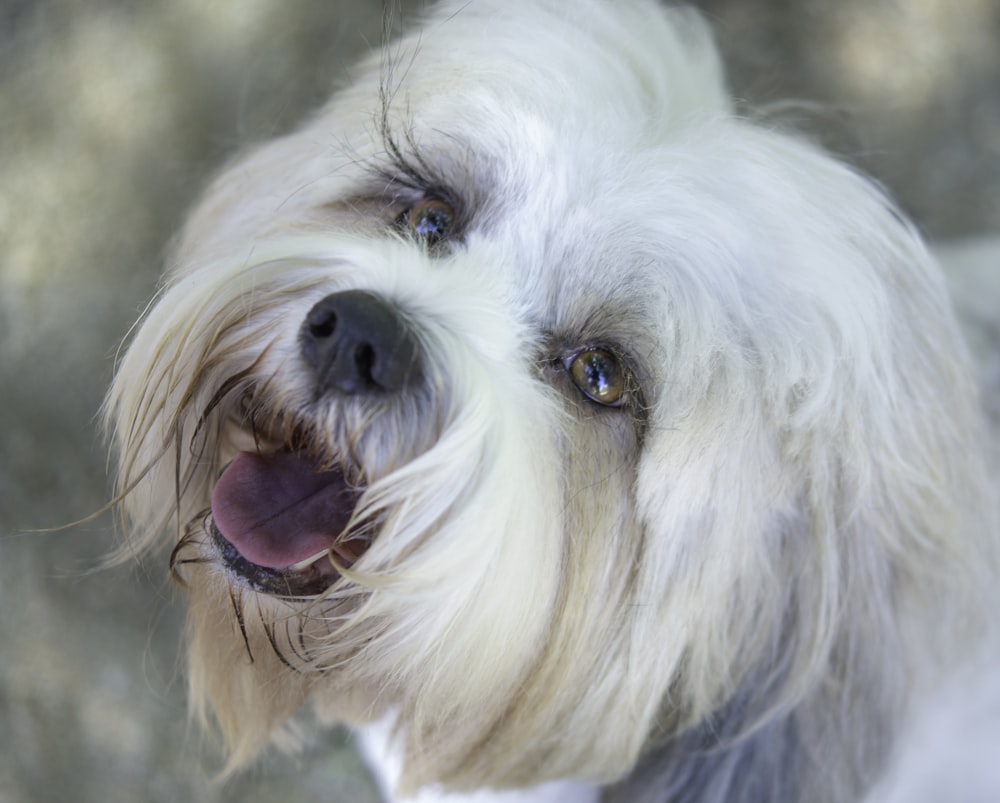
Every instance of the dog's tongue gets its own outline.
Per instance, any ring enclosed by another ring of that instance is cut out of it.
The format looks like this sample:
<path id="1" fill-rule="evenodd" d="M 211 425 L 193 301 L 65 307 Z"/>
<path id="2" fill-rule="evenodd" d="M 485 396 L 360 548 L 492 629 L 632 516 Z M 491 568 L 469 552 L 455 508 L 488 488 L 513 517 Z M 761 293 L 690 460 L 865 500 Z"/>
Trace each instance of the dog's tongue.
<path id="1" fill-rule="evenodd" d="M 334 539 L 344 528 L 353 509 L 355 496 L 339 472 L 319 470 L 315 464 L 291 452 L 280 452 L 268 455 L 244 452 L 239 454 L 225 470 L 214 488 L 211 505 L 213 519 L 221 535 L 233 545 L 246 560 L 263 567 L 278 569 L 289 567 L 330 548 Z"/>

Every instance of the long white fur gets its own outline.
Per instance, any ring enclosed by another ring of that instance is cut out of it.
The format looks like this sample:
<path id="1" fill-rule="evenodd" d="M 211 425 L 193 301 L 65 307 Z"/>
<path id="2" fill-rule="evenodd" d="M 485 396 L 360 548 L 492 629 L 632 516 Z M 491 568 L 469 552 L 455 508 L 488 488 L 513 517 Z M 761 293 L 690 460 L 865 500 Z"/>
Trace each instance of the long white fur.
<path id="1" fill-rule="evenodd" d="M 482 800 L 488 789 L 528 788 L 554 781 L 601 786 L 606 801 L 854 802 L 878 779 L 915 704 L 997 626 L 998 514 L 976 384 L 937 265 L 916 234 L 877 187 L 807 142 L 734 115 L 707 30 L 692 13 L 642 0 L 576 2 L 443 2 L 422 26 L 357 68 L 353 82 L 294 134 L 249 151 L 217 179 L 182 233 L 164 287 L 137 329 L 119 368 L 107 405 L 132 545 L 145 550 L 169 533 L 196 562 L 182 566 L 190 594 L 191 683 L 195 709 L 219 722 L 236 767 L 250 760 L 307 700 L 327 719 L 358 724 L 396 717 L 379 750 L 402 795 L 424 788 L 422 800 Z M 276 419 L 311 406 L 311 378 L 298 359 L 298 326 L 315 301 L 339 289 L 370 289 L 397 306 L 416 331 L 428 364 L 423 400 L 371 409 L 332 400 L 310 414 L 316 444 L 363 469 L 369 484 L 355 520 L 381 522 L 375 545 L 325 598 L 302 604 L 255 593 L 219 565 L 200 525 L 216 476 L 238 451 L 255 448 L 243 406 L 247 398 Z M 475 206 L 462 242 L 438 257 L 393 233 L 373 193 L 369 164 L 386 164 L 386 129 Z M 635 359 L 644 407 L 631 413 L 595 410 L 562 380 L 540 369 L 556 345 L 587 347 L 595 340 L 619 343 Z M 572 785 L 521 793 L 520 800 L 555 801 Z"/>

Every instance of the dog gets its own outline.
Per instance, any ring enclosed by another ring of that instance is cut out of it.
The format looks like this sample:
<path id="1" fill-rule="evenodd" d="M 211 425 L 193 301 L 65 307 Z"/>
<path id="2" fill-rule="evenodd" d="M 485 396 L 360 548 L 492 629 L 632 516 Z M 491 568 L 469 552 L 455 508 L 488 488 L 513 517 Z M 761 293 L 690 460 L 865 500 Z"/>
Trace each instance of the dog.
<path id="1" fill-rule="evenodd" d="M 387 799 L 641 803 L 845 803 L 861 799 L 887 771 L 920 703 L 996 632 L 999 524 L 976 380 L 940 270 L 916 230 L 877 185 L 803 138 L 735 111 L 709 30 L 693 11 L 636 0 L 443 0 L 411 31 L 360 63 L 348 84 L 296 131 L 243 153 L 215 179 L 180 233 L 162 286 L 132 334 L 105 404 L 130 555 L 171 539 L 170 569 L 189 597 L 189 680 L 193 711 L 220 731 L 234 772 L 272 742 L 289 742 L 300 709 L 356 727 Z"/>

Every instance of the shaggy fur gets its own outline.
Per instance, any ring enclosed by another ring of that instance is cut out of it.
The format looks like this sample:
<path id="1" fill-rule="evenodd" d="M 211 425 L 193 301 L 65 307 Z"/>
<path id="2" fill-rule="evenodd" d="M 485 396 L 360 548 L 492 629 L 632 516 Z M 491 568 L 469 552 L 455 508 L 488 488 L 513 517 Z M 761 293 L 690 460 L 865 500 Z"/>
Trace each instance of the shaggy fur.
<path id="1" fill-rule="evenodd" d="M 975 383 L 939 271 L 914 229 L 876 186 L 807 142 L 734 114 L 708 32 L 693 13 L 638 0 L 517 0 L 448 0 L 416 30 L 354 69 L 351 82 L 297 131 L 242 155 L 213 183 L 180 236 L 163 285 L 134 333 L 106 403 L 132 551 L 173 538 L 172 569 L 190 595 L 190 685 L 194 708 L 221 728 L 235 769 L 253 758 L 307 702 L 329 722 L 381 723 L 368 751 L 397 793 L 545 787 L 503 800 L 588 800 L 640 803 L 854 803 L 881 773 L 913 704 L 995 627 L 998 525 Z M 328 533 L 321 554 L 289 566 L 258 566 L 220 533 L 217 480 L 256 455 L 293 455 L 336 477 L 353 507 Z M 401 320 L 415 366 L 390 393 L 330 389 L 303 349 L 303 322 L 320 301 L 360 289 Z"/>

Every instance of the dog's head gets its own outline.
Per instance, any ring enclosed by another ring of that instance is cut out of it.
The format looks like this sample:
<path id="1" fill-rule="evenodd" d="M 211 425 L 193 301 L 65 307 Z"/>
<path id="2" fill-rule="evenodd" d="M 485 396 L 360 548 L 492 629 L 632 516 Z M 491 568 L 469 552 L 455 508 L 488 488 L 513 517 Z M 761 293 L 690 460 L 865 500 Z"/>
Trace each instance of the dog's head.
<path id="1" fill-rule="evenodd" d="M 873 186 L 811 146 L 737 118 L 728 105 L 713 48 L 697 18 L 648 3 L 564 3 L 446 3 L 421 29 L 357 68 L 354 81 L 298 131 L 247 153 L 218 177 L 182 233 L 167 277 L 122 360 L 106 409 L 119 459 L 122 500 L 137 548 L 173 533 L 172 570 L 190 594 L 191 679 L 195 698 L 213 712 L 239 761 L 248 758 L 308 699 L 329 717 L 357 723 L 395 710 L 407 749 L 410 782 L 517 784 L 578 774 L 607 779 L 628 770 L 645 745 L 738 707 L 729 737 L 807 699 L 823 684 L 873 680 L 871 650 L 900 650 L 898 619 L 935 585 L 933 568 L 964 552 L 955 538 L 979 504 L 966 459 L 975 449 L 972 392 L 942 287 L 918 239 Z"/>

